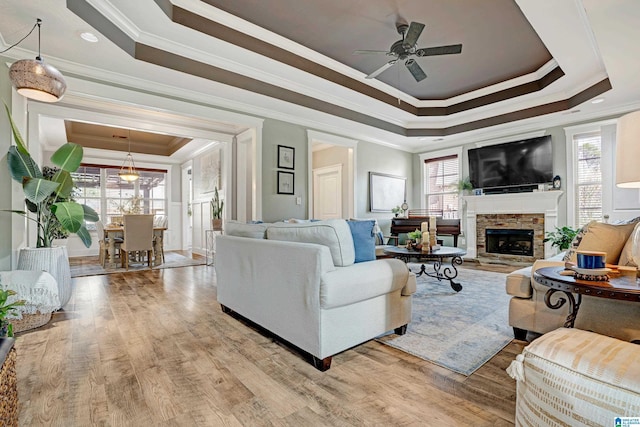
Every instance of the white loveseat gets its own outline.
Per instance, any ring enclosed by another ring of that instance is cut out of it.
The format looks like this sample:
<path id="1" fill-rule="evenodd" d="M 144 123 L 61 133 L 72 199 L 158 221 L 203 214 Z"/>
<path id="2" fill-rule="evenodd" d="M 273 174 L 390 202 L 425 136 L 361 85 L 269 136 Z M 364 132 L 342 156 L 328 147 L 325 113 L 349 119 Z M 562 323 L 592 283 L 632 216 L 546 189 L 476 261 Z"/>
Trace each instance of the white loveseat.
<path id="1" fill-rule="evenodd" d="M 564 266 L 566 260 L 575 262 L 575 249 L 607 251 L 607 263 L 632 266 L 631 251 L 633 235 L 640 230 L 639 223 L 634 219 L 633 222 L 618 224 L 606 224 L 593 221 L 583 228 L 566 255 L 562 253 L 549 259 L 536 261 L 532 266 L 515 271 L 506 277 L 506 292 L 512 296 L 509 306 L 509 324 L 513 327 L 515 338 L 525 340 L 527 331 L 543 334 L 563 326 L 568 314 L 568 303 L 559 309 L 551 309 L 545 304 L 544 297 L 549 288 L 537 282 L 534 278 L 534 273 L 537 269 L 545 267 Z M 631 301 L 623 301 L 590 296 L 583 296 L 574 327 L 627 341 L 640 340 L 640 303 Z"/>
<path id="2" fill-rule="evenodd" d="M 392 330 L 400 334 L 404 333 L 411 318 L 411 297 L 416 287 L 415 277 L 402 262 L 396 259 L 384 259 L 355 263 L 355 251 L 350 229 L 345 220 L 330 220 L 303 224 L 244 224 L 229 222 L 225 224 L 225 235 L 216 238 L 217 299 L 226 313 L 234 312 L 255 323 L 310 355 L 315 367 L 320 370 L 328 370 L 333 355 Z"/>

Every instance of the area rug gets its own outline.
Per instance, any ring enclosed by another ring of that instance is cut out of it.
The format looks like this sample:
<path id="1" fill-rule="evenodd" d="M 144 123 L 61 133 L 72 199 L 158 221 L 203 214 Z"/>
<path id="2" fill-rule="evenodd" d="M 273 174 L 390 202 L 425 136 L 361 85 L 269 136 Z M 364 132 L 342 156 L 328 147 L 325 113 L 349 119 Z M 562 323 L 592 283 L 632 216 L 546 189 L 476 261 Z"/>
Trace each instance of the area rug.
<path id="1" fill-rule="evenodd" d="M 137 263 L 131 263 L 128 270 L 120 267 L 110 268 L 104 268 L 100 265 L 98 257 L 78 257 L 70 258 L 71 273 L 71 277 L 76 277 L 117 273 L 123 273 L 129 271 L 138 271 L 148 269 L 147 264 Z M 175 252 L 166 251 L 165 254 L 165 262 L 152 268 L 157 269 L 183 267 L 199 265 L 203 265 L 206 263 L 204 257 L 193 258 L 187 257 Z"/>
<path id="2" fill-rule="evenodd" d="M 452 290 L 448 281 L 442 281 L 423 275 L 417 278 L 417 292 L 413 295 L 412 306 L 412 320 L 405 335 L 399 336 L 392 333 L 378 338 L 378 341 L 467 376 L 470 375 L 506 346 L 513 338 L 512 328 L 508 324 L 508 311 L 509 297 L 505 291 L 505 274 L 485 271 L 460 268 L 457 279 L 464 288 L 458 293 Z M 412 271 L 419 271 L 419 264 L 409 264 Z"/>

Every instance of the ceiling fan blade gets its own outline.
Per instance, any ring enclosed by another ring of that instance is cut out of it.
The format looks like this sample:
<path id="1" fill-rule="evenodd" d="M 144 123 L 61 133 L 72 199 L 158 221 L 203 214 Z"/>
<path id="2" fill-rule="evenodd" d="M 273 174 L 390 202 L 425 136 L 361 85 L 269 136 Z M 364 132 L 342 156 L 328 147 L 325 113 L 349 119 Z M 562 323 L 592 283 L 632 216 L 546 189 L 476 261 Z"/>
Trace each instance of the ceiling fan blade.
<path id="1" fill-rule="evenodd" d="M 371 79 L 376 77 L 387 69 L 396 64 L 397 60 L 393 60 L 388 62 L 370 74 L 366 76 L 367 79 Z"/>
<path id="2" fill-rule="evenodd" d="M 415 45 L 425 26 L 424 24 L 417 22 L 411 22 L 409 27 L 404 36 L 403 47 L 408 48 L 415 46 Z"/>
<path id="3" fill-rule="evenodd" d="M 417 82 L 419 82 L 427 77 L 426 73 L 423 70 L 415 60 L 411 59 L 410 59 L 405 62 L 405 65 Z"/>
<path id="4" fill-rule="evenodd" d="M 457 54 L 461 53 L 462 49 L 462 44 L 456 44 L 454 45 L 441 46 L 437 47 L 423 48 L 416 50 L 416 55 L 421 56 L 433 56 L 440 55 Z"/>
<path id="5" fill-rule="evenodd" d="M 386 54 L 390 53 L 388 51 L 376 50 L 356 50 L 351 54 L 355 55 L 362 54 Z"/>

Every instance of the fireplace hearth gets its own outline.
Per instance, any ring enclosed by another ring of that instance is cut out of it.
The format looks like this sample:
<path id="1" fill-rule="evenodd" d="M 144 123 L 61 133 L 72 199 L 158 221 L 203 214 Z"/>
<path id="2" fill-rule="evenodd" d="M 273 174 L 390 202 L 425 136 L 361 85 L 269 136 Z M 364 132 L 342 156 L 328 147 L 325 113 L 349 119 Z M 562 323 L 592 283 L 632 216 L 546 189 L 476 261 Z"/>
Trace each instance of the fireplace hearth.
<path id="1" fill-rule="evenodd" d="M 514 255 L 533 256 L 534 240 L 534 230 L 520 229 L 493 229 L 487 228 L 485 231 L 486 253 Z"/>

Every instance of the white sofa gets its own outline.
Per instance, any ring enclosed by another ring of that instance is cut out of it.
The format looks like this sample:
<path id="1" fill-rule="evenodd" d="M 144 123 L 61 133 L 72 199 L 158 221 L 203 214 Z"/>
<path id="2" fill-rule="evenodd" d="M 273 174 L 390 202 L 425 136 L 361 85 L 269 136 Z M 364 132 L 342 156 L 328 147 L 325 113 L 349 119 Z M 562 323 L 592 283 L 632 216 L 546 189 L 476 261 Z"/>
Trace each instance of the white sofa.
<path id="1" fill-rule="evenodd" d="M 255 323 L 310 355 L 316 368 L 323 371 L 329 368 L 333 355 L 392 330 L 400 334 L 404 333 L 411 318 L 411 297 L 416 287 L 415 277 L 402 262 L 396 259 L 384 259 L 355 263 L 355 248 L 349 227 L 344 219 L 300 224 L 242 224 L 230 222 L 225 223 L 225 235 L 216 238 L 217 299 L 226 313 L 234 312 Z"/>
<path id="2" fill-rule="evenodd" d="M 640 410 L 640 346 L 583 330 L 561 328 L 548 333 L 529 344 L 506 371 L 517 381 L 515 426 L 599 426 L 632 425 L 613 421 L 617 418 L 628 417 L 638 418 Z"/>
<path id="3" fill-rule="evenodd" d="M 631 265 L 630 253 L 633 235 L 639 227 L 635 223 L 607 224 L 592 222 L 583 229 L 566 256 L 562 253 L 547 260 L 538 260 L 531 266 L 515 271 L 506 277 L 506 292 L 512 296 L 509 306 L 509 324 L 514 330 L 515 339 L 526 339 L 527 331 L 543 334 L 563 326 L 568 314 L 568 303 L 559 309 L 552 309 L 546 306 L 544 297 L 549 288 L 535 281 L 533 273 L 539 268 L 565 265 L 564 259 L 575 262 L 575 249 L 598 250 L 607 252 L 607 263 L 614 264 Z M 640 302 L 615 300 L 589 296 L 583 296 L 574 327 L 629 341 L 640 340 Z"/>

